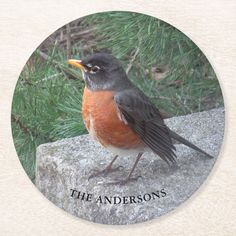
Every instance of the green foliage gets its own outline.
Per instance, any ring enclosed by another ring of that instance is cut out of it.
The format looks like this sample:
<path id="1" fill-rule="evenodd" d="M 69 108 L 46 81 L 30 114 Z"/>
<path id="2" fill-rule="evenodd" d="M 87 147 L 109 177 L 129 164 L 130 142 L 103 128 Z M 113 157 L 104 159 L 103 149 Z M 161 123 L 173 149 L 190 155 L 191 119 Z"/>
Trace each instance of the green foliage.
<path id="1" fill-rule="evenodd" d="M 181 32 L 164 22 L 146 15 L 126 12 L 112 12 L 97 14 L 83 18 L 79 26 L 85 29 L 96 28 L 86 39 L 77 40 L 73 45 L 72 52 L 74 58 L 88 54 L 94 51 L 109 50 L 117 57 L 121 59 L 125 69 L 129 68 L 128 74 L 130 79 L 151 98 L 154 103 L 161 109 L 172 115 L 180 115 L 215 108 L 223 105 L 223 100 L 218 82 L 213 70 L 208 61 L 198 47 Z M 67 78 L 79 78 L 78 74 L 66 66 L 66 53 L 64 47 L 53 47 L 48 52 L 50 59 L 44 60 L 36 53 L 31 56 L 30 60 L 23 69 L 15 89 L 12 107 L 12 130 L 16 149 L 21 162 L 28 175 L 34 180 L 35 158 L 35 152 L 37 145 L 79 135 L 86 132 L 81 116 L 81 108 L 82 92 L 84 85 L 82 79 L 72 80 Z M 83 50 L 85 46 L 90 49 Z"/>
<path id="2" fill-rule="evenodd" d="M 129 65 L 130 61 L 136 52 L 139 51 L 132 64 L 132 68 L 129 74 L 129 78 L 152 99 L 156 105 L 172 115 L 181 115 L 204 110 L 224 105 L 219 84 L 215 74 L 205 55 L 200 50 L 190 39 L 177 29 L 166 23 L 150 16 L 141 14 L 126 12 L 111 12 L 109 13 L 101 13 L 86 17 L 82 22 L 86 25 L 95 25 L 97 28 L 97 35 L 104 39 L 98 42 L 98 51 L 108 47 L 114 55 L 121 59 L 125 68 Z M 164 67 L 168 68 L 168 74 L 165 79 L 155 81 L 155 74 L 151 71 Z"/>
<path id="3" fill-rule="evenodd" d="M 84 127 L 81 115 L 81 104 L 83 83 L 79 80 L 68 80 L 65 75 L 55 69 L 50 62 L 40 61 L 39 55 L 34 55 L 34 62 L 37 65 L 30 69 L 28 65 L 25 66 L 17 83 L 14 95 L 12 107 L 12 128 L 15 146 L 21 162 L 27 173 L 32 179 L 34 178 L 35 160 L 35 151 L 37 146 L 43 143 L 52 142 L 63 138 L 76 136 L 85 133 L 85 127 Z M 56 77 L 49 78 L 56 74 Z"/>

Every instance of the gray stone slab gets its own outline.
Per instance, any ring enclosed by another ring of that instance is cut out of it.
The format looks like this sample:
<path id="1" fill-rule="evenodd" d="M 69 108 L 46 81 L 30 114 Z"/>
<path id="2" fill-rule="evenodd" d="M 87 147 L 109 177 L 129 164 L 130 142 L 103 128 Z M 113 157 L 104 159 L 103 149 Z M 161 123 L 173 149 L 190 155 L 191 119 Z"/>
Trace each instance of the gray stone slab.
<path id="1" fill-rule="evenodd" d="M 103 169 L 111 161 L 112 157 L 110 153 L 97 143 L 90 139 L 89 135 L 83 135 L 78 137 L 65 139 L 56 142 L 40 145 L 37 149 L 36 172 L 36 179 L 35 183 L 38 189 L 51 201 L 59 207 L 72 214 L 84 219 L 99 223 L 110 224 L 129 224 L 141 222 L 159 217 L 173 209 L 190 197 L 199 187 L 207 177 L 213 166 L 217 158 L 223 138 L 224 128 L 224 108 L 197 113 L 173 118 L 166 120 L 168 126 L 216 158 L 210 159 L 199 153 L 181 144 L 176 144 L 178 158 L 177 159 L 178 167 L 171 168 L 162 160 L 157 156 L 152 153 L 145 153 L 136 170 L 135 174 L 143 176 L 135 182 L 131 182 L 123 186 L 106 184 L 116 179 L 123 178 L 127 175 L 136 157 L 124 157 L 117 160 L 115 166 L 121 165 L 125 168 L 117 172 L 114 172 L 105 177 L 99 177 L 88 180 L 88 176 L 93 172 L 93 169 Z M 77 191 L 71 196 L 72 188 L 80 192 L 80 198 L 76 198 Z M 84 200 L 81 199 L 84 192 Z M 121 199 L 121 203 L 117 204 Z"/>

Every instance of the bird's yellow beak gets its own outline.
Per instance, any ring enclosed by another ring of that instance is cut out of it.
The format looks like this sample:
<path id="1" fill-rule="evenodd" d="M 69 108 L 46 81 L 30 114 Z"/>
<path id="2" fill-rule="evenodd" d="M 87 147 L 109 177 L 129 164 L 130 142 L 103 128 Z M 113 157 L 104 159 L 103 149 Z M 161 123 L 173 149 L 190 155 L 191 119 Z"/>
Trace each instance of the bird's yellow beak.
<path id="1" fill-rule="evenodd" d="M 86 68 L 81 64 L 81 60 L 71 59 L 70 59 L 66 62 L 69 64 L 84 71 L 86 71 Z"/>

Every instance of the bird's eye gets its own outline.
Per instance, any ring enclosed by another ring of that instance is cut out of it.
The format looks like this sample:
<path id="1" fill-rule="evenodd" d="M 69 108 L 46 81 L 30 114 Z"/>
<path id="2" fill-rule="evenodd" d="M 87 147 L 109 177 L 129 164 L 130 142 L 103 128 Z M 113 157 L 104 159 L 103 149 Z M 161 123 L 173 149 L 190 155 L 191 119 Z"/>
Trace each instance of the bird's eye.
<path id="1" fill-rule="evenodd" d="M 99 71 L 100 69 L 100 67 L 96 65 L 94 66 L 90 69 L 91 74 L 92 73 L 95 73 Z"/>

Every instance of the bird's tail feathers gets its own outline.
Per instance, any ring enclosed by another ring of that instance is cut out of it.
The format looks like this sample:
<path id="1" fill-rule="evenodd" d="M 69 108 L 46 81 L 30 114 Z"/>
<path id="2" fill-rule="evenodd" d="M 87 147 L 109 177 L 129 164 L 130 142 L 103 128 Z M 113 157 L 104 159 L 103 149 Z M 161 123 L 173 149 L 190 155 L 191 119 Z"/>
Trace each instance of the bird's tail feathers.
<path id="1" fill-rule="evenodd" d="M 170 136 L 174 139 L 191 148 L 205 155 L 209 158 L 214 158 L 214 157 L 204 151 L 193 144 L 185 139 L 184 138 L 173 131 L 169 129 Z"/>

